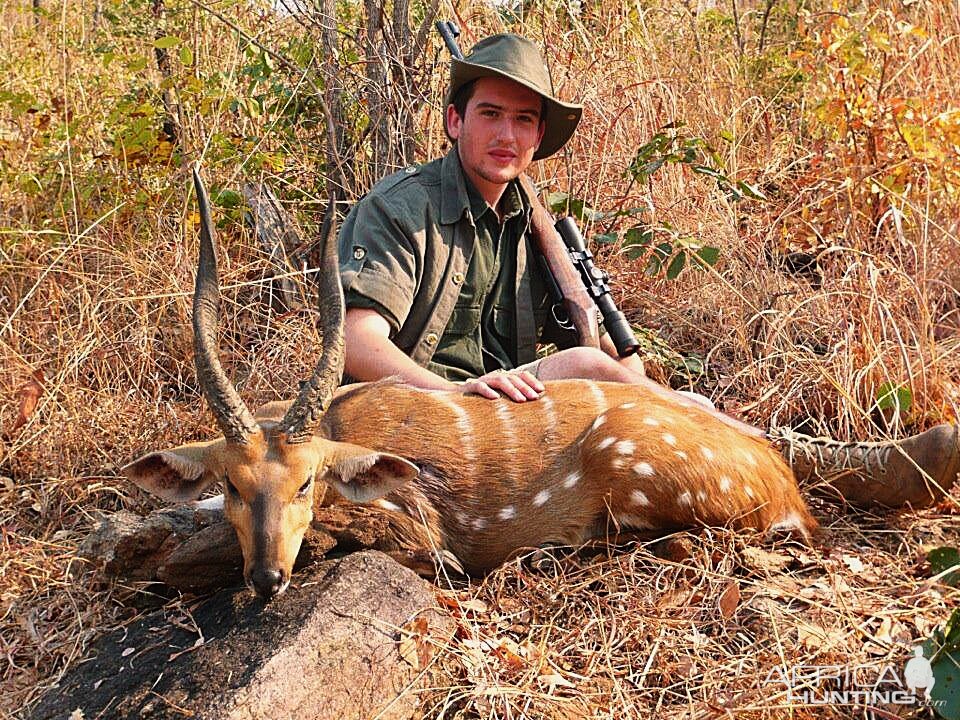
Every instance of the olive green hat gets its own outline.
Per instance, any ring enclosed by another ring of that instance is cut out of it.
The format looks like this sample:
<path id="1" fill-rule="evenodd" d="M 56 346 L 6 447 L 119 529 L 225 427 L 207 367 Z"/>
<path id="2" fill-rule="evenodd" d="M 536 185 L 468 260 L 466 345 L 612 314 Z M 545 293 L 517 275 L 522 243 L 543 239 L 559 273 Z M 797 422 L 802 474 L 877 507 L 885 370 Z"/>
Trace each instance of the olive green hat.
<path id="1" fill-rule="evenodd" d="M 532 159 L 537 160 L 548 157 L 558 151 L 571 137 L 581 117 L 583 106 L 561 102 L 552 96 L 552 85 L 548 70 L 536 45 L 529 40 L 514 34 L 497 34 L 479 41 L 463 59 L 452 59 L 447 104 L 451 104 L 456 92 L 465 84 L 481 77 L 500 76 L 516 82 L 540 94 L 545 100 L 545 129 L 543 139 Z"/>

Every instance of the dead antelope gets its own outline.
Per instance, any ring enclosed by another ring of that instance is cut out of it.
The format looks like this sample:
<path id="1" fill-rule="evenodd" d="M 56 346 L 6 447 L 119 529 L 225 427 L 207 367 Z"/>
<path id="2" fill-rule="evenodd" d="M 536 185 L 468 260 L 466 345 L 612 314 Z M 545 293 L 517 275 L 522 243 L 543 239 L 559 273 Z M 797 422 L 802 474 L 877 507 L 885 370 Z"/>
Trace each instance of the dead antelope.
<path id="1" fill-rule="evenodd" d="M 315 501 L 320 501 L 329 485 L 346 499 L 388 514 L 390 531 L 386 549 L 410 556 L 451 556 L 470 574 L 486 573 L 523 549 L 555 544 L 574 545 L 623 530 L 662 532 L 695 526 L 724 526 L 762 530 L 782 529 L 806 536 L 816 525 L 799 494 L 794 477 L 778 453 L 760 439 L 749 437 L 690 402 L 672 401 L 639 386 L 573 380 L 548 383 L 544 397 L 524 403 L 421 390 L 393 380 L 337 388 L 343 369 L 343 299 L 339 281 L 332 213 L 327 216 L 319 307 L 324 346 L 316 370 L 293 402 L 272 402 L 252 416 L 219 364 L 216 340 L 219 294 L 211 220 L 205 191 L 196 172 L 194 177 L 202 219 L 200 253 L 193 313 L 197 375 L 224 437 L 146 454 L 123 469 L 138 486 L 174 502 L 194 499 L 211 483 L 224 482 L 224 512 L 235 528 L 243 551 L 245 579 L 259 595 L 269 598 L 285 589 Z"/>

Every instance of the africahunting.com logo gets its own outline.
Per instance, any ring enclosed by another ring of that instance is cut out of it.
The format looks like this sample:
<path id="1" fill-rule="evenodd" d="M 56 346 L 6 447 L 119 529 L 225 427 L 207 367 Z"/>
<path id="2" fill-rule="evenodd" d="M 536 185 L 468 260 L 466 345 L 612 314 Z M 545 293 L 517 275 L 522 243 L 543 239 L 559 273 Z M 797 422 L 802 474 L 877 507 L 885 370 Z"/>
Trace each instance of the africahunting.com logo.
<path id="1" fill-rule="evenodd" d="M 891 665 L 864 664 L 860 665 L 801 665 L 795 666 L 779 665 L 770 670 L 762 683 L 766 686 L 781 686 L 785 688 L 789 701 L 804 705 L 850 705 L 854 706 L 911 705 L 936 705 L 929 694 L 936 683 L 930 659 L 924 658 L 922 646 L 914 648 L 914 655 L 901 670 Z"/>

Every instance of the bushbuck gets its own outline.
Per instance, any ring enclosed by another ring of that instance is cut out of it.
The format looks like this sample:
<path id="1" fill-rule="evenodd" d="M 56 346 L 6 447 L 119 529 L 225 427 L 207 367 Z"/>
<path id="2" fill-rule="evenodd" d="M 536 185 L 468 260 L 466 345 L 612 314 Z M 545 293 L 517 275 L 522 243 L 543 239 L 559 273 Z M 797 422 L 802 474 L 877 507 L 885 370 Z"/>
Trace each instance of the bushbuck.
<path id="1" fill-rule="evenodd" d="M 198 382 L 222 432 L 222 437 L 146 454 L 122 470 L 138 486 L 171 501 L 189 501 L 218 480 L 224 484 L 224 511 L 240 538 L 246 583 L 266 599 L 286 589 L 304 532 L 312 518 L 312 507 L 331 486 L 344 499 L 388 516 L 389 533 L 383 547 L 399 558 L 448 557 L 469 574 L 483 574 L 525 549 L 557 544 L 574 545 L 618 531 L 664 532 L 698 526 L 729 526 L 737 529 L 784 530 L 807 538 L 816 525 L 799 493 L 793 474 L 779 454 L 761 438 L 750 436 L 703 407 L 665 389 L 656 392 L 645 386 L 577 380 L 548 382 L 541 398 L 523 403 L 417 388 L 395 380 L 338 387 L 343 371 L 343 295 L 340 287 L 332 206 L 325 221 L 318 311 L 324 345 L 314 372 L 293 401 L 271 402 L 252 415 L 220 365 L 217 349 L 219 291 L 213 233 L 207 196 L 197 173 L 193 171 L 201 218 L 200 251 L 192 313 Z"/>

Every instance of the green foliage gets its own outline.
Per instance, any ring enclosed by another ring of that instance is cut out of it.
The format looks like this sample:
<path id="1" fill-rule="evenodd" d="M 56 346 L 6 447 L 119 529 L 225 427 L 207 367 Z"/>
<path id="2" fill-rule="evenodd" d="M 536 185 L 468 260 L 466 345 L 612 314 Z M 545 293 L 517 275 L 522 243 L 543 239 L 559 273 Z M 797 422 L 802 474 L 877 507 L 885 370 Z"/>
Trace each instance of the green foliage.
<path id="1" fill-rule="evenodd" d="M 931 568 L 931 575 L 935 576 L 945 572 L 953 568 L 958 568 L 951 572 L 947 573 L 940 581 L 948 585 L 956 587 L 960 587 L 960 548 L 949 546 L 942 546 L 929 551 L 927 558 Z"/>
<path id="2" fill-rule="evenodd" d="M 912 393 L 908 386 L 904 385 L 897 385 L 889 381 L 882 384 L 877 393 L 876 405 L 879 410 L 888 410 L 895 413 L 906 414 L 910 412 L 913 398 Z"/>
<path id="3" fill-rule="evenodd" d="M 932 635 L 923 645 L 923 656 L 930 659 L 935 683 L 930 692 L 930 701 L 937 714 L 945 720 L 960 720 L 960 609 L 955 609 L 943 629 L 937 628 Z"/>
<path id="4" fill-rule="evenodd" d="M 685 125 L 681 122 L 674 122 L 664 126 L 646 143 L 638 149 L 627 170 L 634 180 L 643 183 L 649 183 L 653 175 L 667 164 L 687 166 L 695 173 L 714 179 L 719 187 L 733 202 L 747 198 L 762 200 L 767 199 L 758 188 L 746 182 L 732 179 L 721 170 L 722 162 L 718 154 L 703 138 L 687 135 L 682 132 Z"/>

